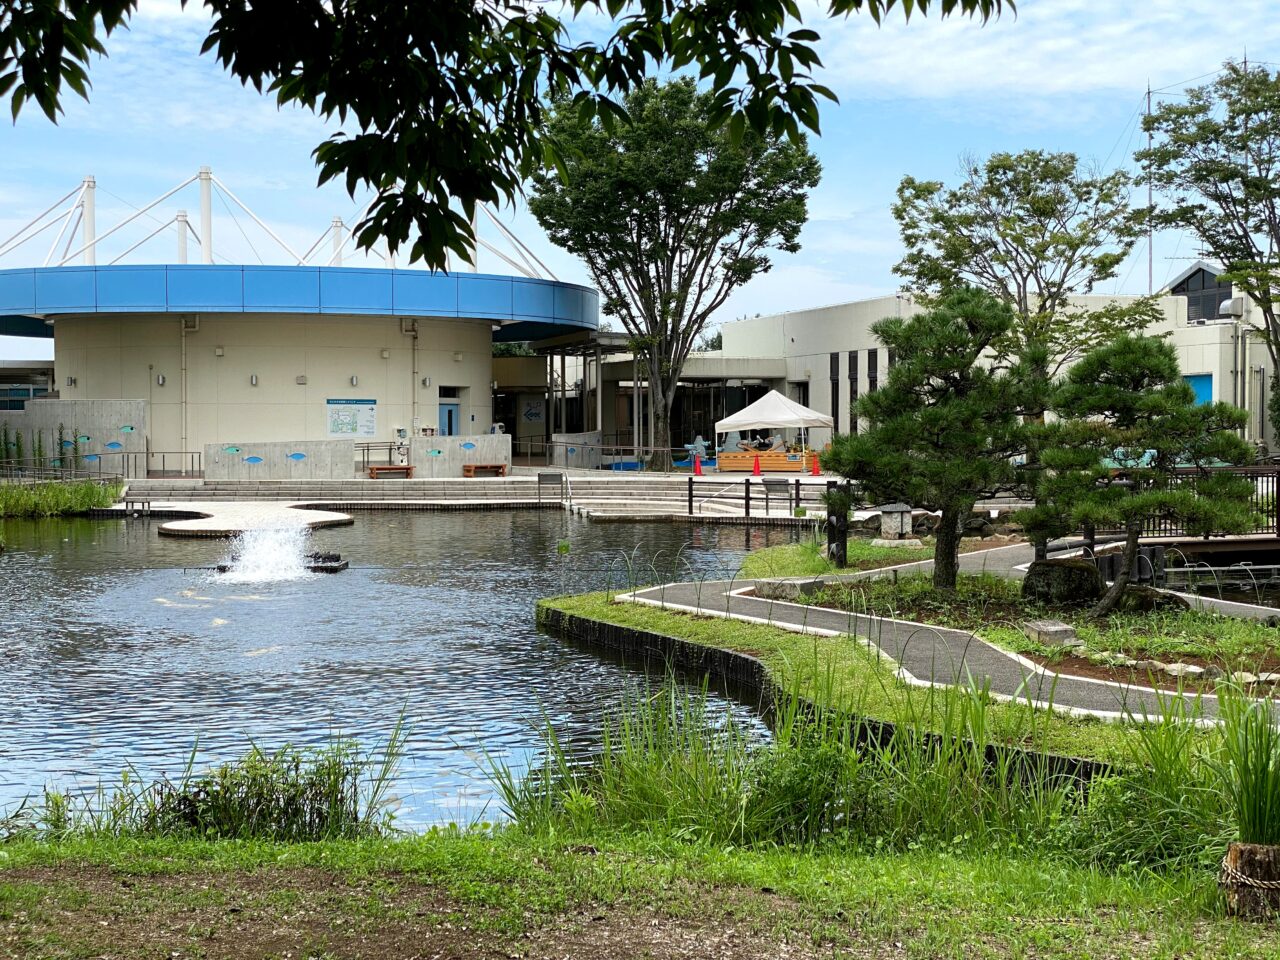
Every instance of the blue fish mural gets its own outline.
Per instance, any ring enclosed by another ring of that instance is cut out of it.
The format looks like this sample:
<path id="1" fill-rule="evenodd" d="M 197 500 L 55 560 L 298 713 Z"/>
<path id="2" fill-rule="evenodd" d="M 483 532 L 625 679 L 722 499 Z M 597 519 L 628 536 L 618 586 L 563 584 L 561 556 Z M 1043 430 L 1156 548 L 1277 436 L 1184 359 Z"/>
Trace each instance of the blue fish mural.
<path id="1" fill-rule="evenodd" d="M 119 442 L 115 441 L 112 441 L 105 444 L 106 449 L 115 450 L 121 449 L 123 445 Z"/>
<path id="2" fill-rule="evenodd" d="M 68 440 L 62 440 L 62 448 L 71 448 L 75 445 L 74 441 Z"/>
<path id="3" fill-rule="evenodd" d="M 95 462 L 99 460 L 99 456 L 94 454 L 90 454 L 83 457 L 86 462 Z"/>
<path id="4" fill-rule="evenodd" d="M 442 451 L 438 449 L 432 449 L 426 453 L 431 456 L 438 456 L 442 455 Z"/>
<path id="5" fill-rule="evenodd" d="M 228 446 L 224 448 L 223 452 L 232 454 L 240 452 L 240 448 L 233 446 Z"/>
<path id="6" fill-rule="evenodd" d="M 475 443 L 468 441 L 460 444 L 461 448 L 465 450 L 471 450 L 475 449 L 477 445 Z"/>
<path id="7" fill-rule="evenodd" d="M 263 462 L 263 458 L 256 456 L 250 456 L 243 458 L 243 461 L 250 464 L 258 464 Z"/>
<path id="8" fill-rule="evenodd" d="M 131 425 L 125 425 L 120 427 L 120 431 L 123 433 L 128 433 L 135 432 L 135 427 Z"/>
<path id="9" fill-rule="evenodd" d="M 81 435 L 76 438 L 78 442 L 82 443 L 86 443 L 91 441 L 91 437 L 85 435 Z"/>
<path id="10" fill-rule="evenodd" d="M 287 458 L 294 461 L 300 461 L 306 459 L 307 455 L 303 453 L 299 452 L 293 452 L 295 453 L 288 454 Z"/>
<path id="11" fill-rule="evenodd" d="M 577 448 L 573 447 L 569 447 L 567 451 L 568 455 L 573 455 L 577 453 Z"/>

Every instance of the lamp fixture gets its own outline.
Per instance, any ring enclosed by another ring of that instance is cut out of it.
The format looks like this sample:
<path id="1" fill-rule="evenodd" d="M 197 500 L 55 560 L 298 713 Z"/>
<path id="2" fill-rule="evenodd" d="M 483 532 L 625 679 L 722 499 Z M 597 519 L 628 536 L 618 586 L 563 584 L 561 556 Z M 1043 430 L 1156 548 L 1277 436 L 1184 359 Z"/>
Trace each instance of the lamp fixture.
<path id="1" fill-rule="evenodd" d="M 352 375 L 350 378 L 350 383 L 352 387 L 358 386 L 359 381 L 357 375 Z"/>
<path id="2" fill-rule="evenodd" d="M 462 351 L 454 351 L 452 355 L 454 362 L 461 362 L 463 358 L 463 354 Z"/>
<path id="3" fill-rule="evenodd" d="M 225 354 L 224 348 L 221 346 L 216 346 L 214 350 L 215 357 L 223 357 Z"/>
<path id="4" fill-rule="evenodd" d="M 163 387 L 166 382 L 166 378 L 164 374 L 157 374 L 156 381 L 157 385 Z"/>
<path id="5" fill-rule="evenodd" d="M 424 387 L 430 387 L 432 383 L 431 377 L 423 377 L 420 384 Z"/>
<path id="6" fill-rule="evenodd" d="M 382 359 L 390 359 L 390 350 L 386 348 L 383 348 L 380 354 Z"/>
<path id="7" fill-rule="evenodd" d="M 258 386 L 259 380 L 257 374 L 251 374 L 250 379 L 250 385 L 254 387 Z"/>
<path id="8" fill-rule="evenodd" d="M 66 379 L 66 385 L 69 387 L 74 387 L 77 383 L 77 378 L 69 376 Z"/>

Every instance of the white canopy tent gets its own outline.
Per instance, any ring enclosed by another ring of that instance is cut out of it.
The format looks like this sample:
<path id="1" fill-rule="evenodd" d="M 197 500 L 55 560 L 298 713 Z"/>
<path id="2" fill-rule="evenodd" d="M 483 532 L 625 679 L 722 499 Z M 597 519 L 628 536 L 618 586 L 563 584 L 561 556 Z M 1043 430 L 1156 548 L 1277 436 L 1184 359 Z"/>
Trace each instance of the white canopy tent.
<path id="1" fill-rule="evenodd" d="M 740 411 L 716 423 L 715 427 L 717 435 L 737 431 L 747 431 L 767 428 L 804 429 L 812 427 L 834 427 L 833 418 L 806 407 L 772 389 L 769 393 Z"/>

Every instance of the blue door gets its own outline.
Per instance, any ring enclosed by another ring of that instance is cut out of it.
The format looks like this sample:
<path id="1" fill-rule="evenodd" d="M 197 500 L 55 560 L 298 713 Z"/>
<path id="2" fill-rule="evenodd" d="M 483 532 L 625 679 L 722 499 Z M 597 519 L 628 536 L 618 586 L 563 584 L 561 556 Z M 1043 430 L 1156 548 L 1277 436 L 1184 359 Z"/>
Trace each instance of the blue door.
<path id="1" fill-rule="evenodd" d="M 1213 393 L 1212 374 L 1196 374 L 1194 375 L 1186 375 L 1182 378 L 1194 389 L 1197 404 L 1208 404 L 1212 402 Z"/>
<path id="2" fill-rule="evenodd" d="M 460 427 L 460 404 L 454 403 L 440 403 L 438 407 L 439 411 L 439 434 L 446 436 L 458 435 Z"/>

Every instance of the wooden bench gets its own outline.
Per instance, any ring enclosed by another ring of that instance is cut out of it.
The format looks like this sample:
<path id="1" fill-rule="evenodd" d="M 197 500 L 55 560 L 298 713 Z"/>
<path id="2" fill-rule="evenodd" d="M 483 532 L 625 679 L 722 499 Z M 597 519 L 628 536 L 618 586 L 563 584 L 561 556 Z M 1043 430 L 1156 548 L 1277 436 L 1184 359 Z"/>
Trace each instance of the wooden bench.
<path id="1" fill-rule="evenodd" d="M 151 513 L 151 499 L 148 497 L 135 497 L 125 496 L 123 502 L 126 512 L 130 512 L 136 515 L 144 515 L 149 516 Z"/>
<path id="2" fill-rule="evenodd" d="M 464 478 L 474 478 L 478 476 L 505 477 L 507 474 L 507 467 L 505 463 L 497 464 L 464 464 L 462 468 Z"/>
<path id="3" fill-rule="evenodd" d="M 378 480 L 383 474 L 399 475 L 407 479 L 413 479 L 414 469 L 412 465 L 372 465 L 368 467 L 368 474 L 370 479 Z"/>

